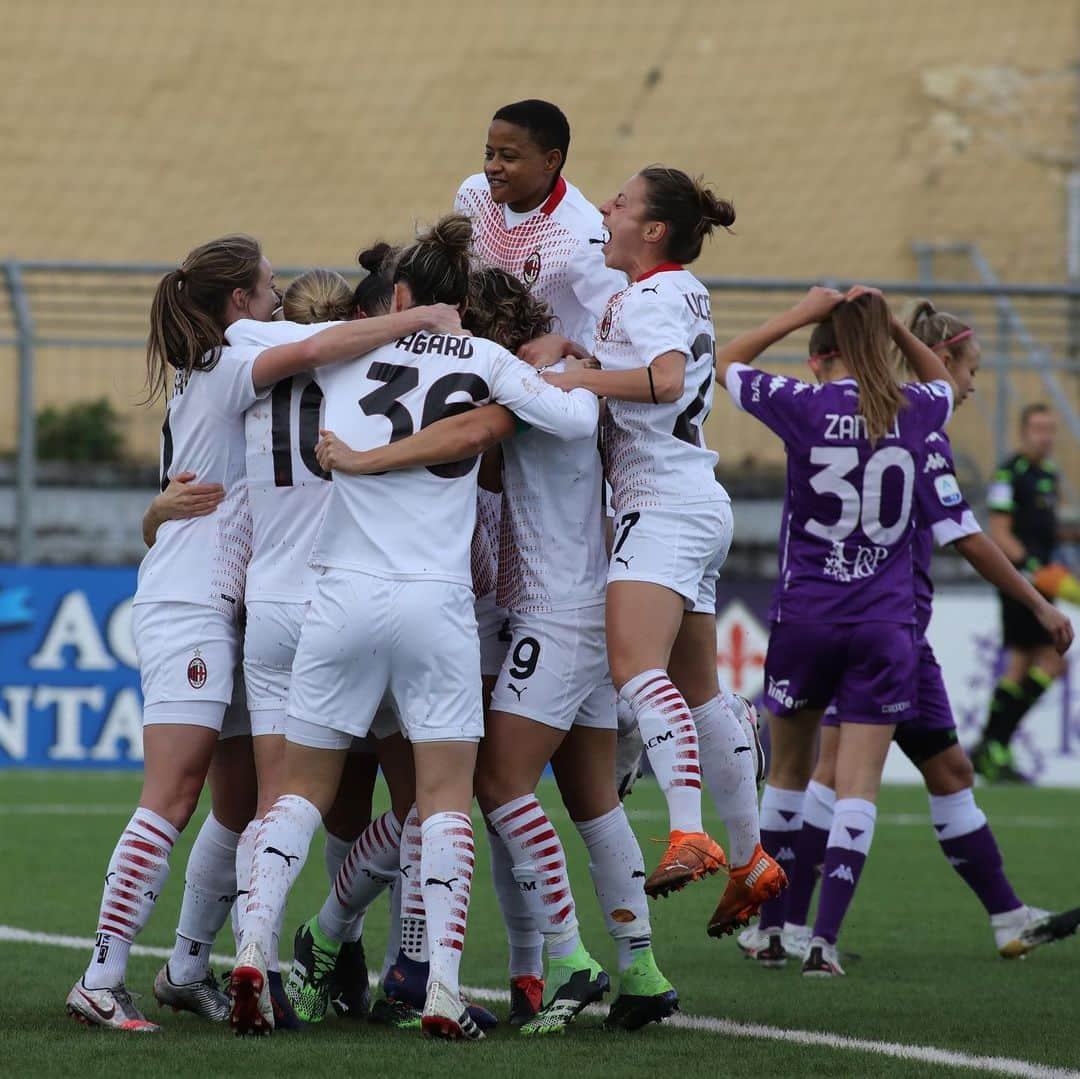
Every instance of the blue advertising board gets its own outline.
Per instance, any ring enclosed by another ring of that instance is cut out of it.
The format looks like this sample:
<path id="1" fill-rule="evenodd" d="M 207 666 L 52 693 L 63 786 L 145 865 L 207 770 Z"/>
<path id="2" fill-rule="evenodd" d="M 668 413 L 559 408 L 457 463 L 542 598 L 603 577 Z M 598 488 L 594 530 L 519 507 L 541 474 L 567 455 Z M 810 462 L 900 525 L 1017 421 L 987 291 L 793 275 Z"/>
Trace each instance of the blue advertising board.
<path id="1" fill-rule="evenodd" d="M 142 699 L 131 625 L 131 602 L 136 586 L 136 568 L 0 566 L 0 767 L 63 768 L 140 768 L 142 763 L 141 713 Z"/>

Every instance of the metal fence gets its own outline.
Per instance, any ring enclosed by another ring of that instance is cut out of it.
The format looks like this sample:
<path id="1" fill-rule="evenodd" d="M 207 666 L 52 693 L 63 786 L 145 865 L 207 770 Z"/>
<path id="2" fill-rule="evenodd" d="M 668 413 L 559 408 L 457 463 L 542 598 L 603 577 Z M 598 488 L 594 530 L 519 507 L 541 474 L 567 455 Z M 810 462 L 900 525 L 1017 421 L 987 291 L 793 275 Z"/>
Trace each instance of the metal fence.
<path id="1" fill-rule="evenodd" d="M 116 404 L 124 421 L 129 458 L 148 463 L 156 460 L 161 409 L 137 409 L 150 301 L 157 279 L 172 266 L 147 264 L 79 263 L 7 260 L 0 263 L 0 378 L 16 392 L 0 396 L 0 454 L 14 457 L 16 559 L 23 563 L 35 562 L 35 490 L 39 481 L 35 426 L 41 408 L 104 397 Z M 966 482 L 980 484 L 1009 449 L 1016 412 L 1026 401 L 1047 400 L 1062 419 L 1059 451 L 1068 513 L 1080 510 L 1080 287 L 1061 285 L 1005 285 L 997 281 L 975 247 L 916 245 L 920 280 L 875 282 L 895 300 L 925 295 L 978 329 L 984 352 L 975 400 L 950 430 Z M 725 340 L 776 313 L 816 282 L 845 286 L 848 280 L 742 279 L 708 279 L 718 339 Z M 761 426 L 717 406 L 706 435 L 723 460 L 740 469 L 779 465 L 783 450 Z M 770 351 L 765 364 L 804 372 L 806 335 L 796 335 Z M 286 282 L 301 270 L 278 266 L 277 277 Z M 953 280 L 937 279 L 944 266 Z"/>

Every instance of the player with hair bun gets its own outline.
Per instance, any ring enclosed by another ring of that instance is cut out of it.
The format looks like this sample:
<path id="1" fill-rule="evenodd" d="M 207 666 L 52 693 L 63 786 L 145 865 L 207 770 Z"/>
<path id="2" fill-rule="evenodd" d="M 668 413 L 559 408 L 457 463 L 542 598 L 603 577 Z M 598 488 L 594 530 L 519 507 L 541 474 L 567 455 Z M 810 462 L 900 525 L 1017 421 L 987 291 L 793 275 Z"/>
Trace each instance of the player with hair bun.
<path id="1" fill-rule="evenodd" d="M 140 569 L 132 619 L 144 699 L 144 783 L 138 806 L 112 854 L 100 910 L 96 944 L 86 971 L 67 996 L 67 1012 L 86 1024 L 143 1033 L 160 1029 L 143 1016 L 123 984 L 131 944 L 148 919 L 167 876 L 171 849 L 196 807 L 233 693 L 233 677 L 239 654 L 239 623 L 252 538 L 245 477 L 244 413 L 277 382 L 304 369 L 345 359 L 410 331 L 447 325 L 446 311 L 416 310 L 377 320 L 332 327 L 300 343 L 270 348 L 228 346 L 224 330 L 238 319 L 268 320 L 279 302 L 271 267 L 254 238 L 235 234 L 201 245 L 158 283 L 151 310 L 147 362 L 148 399 L 155 400 L 171 384 L 162 439 L 162 488 L 166 487 L 178 461 L 204 483 L 221 483 L 227 494 L 213 514 L 162 523 Z M 192 940 L 221 927 L 216 903 L 212 914 L 204 903 Z M 219 836 L 227 853 L 236 836 Z"/>
<path id="2" fill-rule="evenodd" d="M 757 905 L 784 886 L 784 873 L 759 846 L 754 731 L 744 726 L 744 704 L 720 686 L 716 668 L 716 587 L 732 536 L 733 523 L 729 497 L 713 476 L 717 456 L 706 447 L 701 430 L 712 404 L 714 339 L 708 290 L 684 267 L 699 257 L 706 236 L 735 222 L 734 208 L 697 180 L 678 170 L 655 164 L 636 173 L 601 210 L 610 237 L 603 250 L 607 264 L 628 276 L 631 283 L 612 298 L 597 331 L 595 349 L 601 368 L 546 376 L 558 386 L 583 386 L 608 398 L 603 447 L 615 514 L 615 535 L 608 572 L 606 625 L 609 662 L 620 699 L 635 717 L 653 769 L 667 800 L 671 832 L 666 853 L 645 884 L 649 896 L 666 895 L 726 865 L 723 849 L 702 829 L 701 782 L 703 772 L 728 832 L 735 866 L 708 931 L 726 933 L 756 912 Z"/>
<path id="3" fill-rule="evenodd" d="M 241 919 L 244 942 L 232 979 L 232 1023 L 238 1033 L 269 1033 L 274 1025 L 266 988 L 266 953 L 289 891 L 301 869 L 313 835 L 336 792 L 351 737 L 365 735 L 385 691 L 392 692 L 413 748 L 421 842 L 421 898 L 429 929 L 430 975 L 422 1022 L 425 1033 L 446 1038 L 478 1038 L 482 1033 L 462 1005 L 458 980 L 474 858 L 470 811 L 477 743 L 482 734 L 479 650 L 472 599 L 469 548 L 476 497 L 476 460 L 360 478 L 338 471 L 311 559 L 323 572 L 304 624 L 293 669 L 288 710 L 285 789 L 260 828 L 249 898 Z M 326 425 L 347 444 L 361 450 L 383 445 L 473 405 L 496 400 L 535 426 L 569 439 L 581 437 L 596 424 L 597 403 L 591 394 L 565 394 L 548 387 L 529 367 L 493 343 L 453 333 L 414 332 L 360 360 L 318 374 L 326 400 Z M 406 311 L 426 301 L 462 306 L 467 298 L 472 227 L 467 217 L 449 214 L 398 254 L 394 267 L 394 311 Z"/>
<path id="4" fill-rule="evenodd" d="M 981 531 L 957 484 L 949 439 L 942 430 L 928 433 L 916 472 L 914 502 L 916 529 L 912 544 L 918 641 L 918 707 L 914 717 L 897 726 L 892 739 L 922 774 L 928 792 L 934 833 L 943 853 L 988 912 L 997 950 L 1010 959 L 1074 931 L 1080 922 L 1080 909 L 1058 915 L 1022 904 L 1005 873 L 1002 857 L 987 819 L 975 802 L 973 766 L 960 743 L 939 664 L 925 635 L 932 613 L 931 557 L 934 543 L 953 546 L 980 574 L 1032 614 L 1063 653 L 1072 639 L 1068 619 L 1045 600 Z M 759 925 L 742 933 L 738 945 L 765 967 L 784 967 L 790 954 L 805 960 L 811 935 L 806 925 L 812 896 L 832 827 L 840 716 L 835 704 L 827 708 L 822 723 L 818 760 L 799 814 L 777 822 L 794 834 L 783 841 L 794 857 L 786 867 L 792 884 L 782 897 L 764 907 Z M 972 393 L 980 358 L 979 342 L 972 329 L 956 317 L 937 310 L 928 299 L 915 302 L 904 321 L 915 337 L 936 351 L 955 382 L 957 408 Z M 821 359 L 812 356 L 811 367 L 820 372 Z M 911 369 L 904 363 L 901 378 L 911 379 Z"/>

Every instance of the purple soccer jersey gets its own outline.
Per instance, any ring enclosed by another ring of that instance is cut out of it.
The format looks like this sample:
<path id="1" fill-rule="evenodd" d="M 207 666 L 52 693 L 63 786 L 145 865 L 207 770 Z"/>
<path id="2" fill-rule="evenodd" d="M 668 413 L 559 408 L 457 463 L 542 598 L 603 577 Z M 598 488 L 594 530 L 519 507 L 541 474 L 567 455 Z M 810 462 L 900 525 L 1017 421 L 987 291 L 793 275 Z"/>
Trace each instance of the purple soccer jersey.
<path id="1" fill-rule="evenodd" d="M 915 624 L 912 549 L 916 479 L 926 438 L 947 423 L 952 411 L 952 389 L 946 381 L 904 386 L 907 407 L 901 409 L 890 431 L 872 447 L 860 414 L 857 382 L 850 378 L 817 386 L 734 363 L 727 371 L 727 387 L 735 404 L 756 417 L 783 439 L 787 452 L 787 479 L 779 555 L 779 576 L 770 617 L 773 623 L 849 623 L 869 621 Z"/>
<path id="2" fill-rule="evenodd" d="M 943 547 L 964 537 L 979 532 L 980 528 L 958 485 L 948 436 L 942 431 L 933 431 L 925 438 L 915 488 L 915 513 L 916 531 L 912 549 L 917 627 L 920 637 L 924 635 L 930 622 L 934 589 L 930 571 L 934 542 Z"/>

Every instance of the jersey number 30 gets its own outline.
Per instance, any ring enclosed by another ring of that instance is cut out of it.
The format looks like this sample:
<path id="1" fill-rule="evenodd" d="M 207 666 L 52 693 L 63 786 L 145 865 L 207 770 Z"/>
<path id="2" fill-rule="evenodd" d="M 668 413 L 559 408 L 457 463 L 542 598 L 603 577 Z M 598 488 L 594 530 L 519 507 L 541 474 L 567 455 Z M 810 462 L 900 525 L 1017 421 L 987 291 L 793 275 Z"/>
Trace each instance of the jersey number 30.
<path id="1" fill-rule="evenodd" d="M 840 500 L 841 510 L 838 518 L 833 524 L 825 524 L 811 517 L 805 528 L 812 535 L 830 542 L 843 542 L 860 523 L 863 533 L 871 542 L 884 547 L 892 546 L 909 526 L 915 475 L 915 465 L 911 454 L 900 446 L 886 447 L 876 451 L 866 462 L 863 472 L 861 492 L 845 478 L 859 466 L 859 452 L 856 447 L 818 446 L 811 449 L 810 462 L 824 467 L 811 478 L 810 484 L 815 492 L 834 496 Z M 881 520 L 882 496 L 885 473 L 891 469 L 899 470 L 902 481 L 901 504 L 896 521 L 887 527 Z"/>

